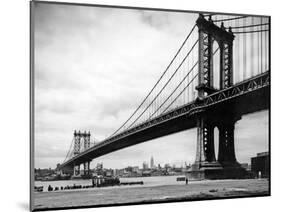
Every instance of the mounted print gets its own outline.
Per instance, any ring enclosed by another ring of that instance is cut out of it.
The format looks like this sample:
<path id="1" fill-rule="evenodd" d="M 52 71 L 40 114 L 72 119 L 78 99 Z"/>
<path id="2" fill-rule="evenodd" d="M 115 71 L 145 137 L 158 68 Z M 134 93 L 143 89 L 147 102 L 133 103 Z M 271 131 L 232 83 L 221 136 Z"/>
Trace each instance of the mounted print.
<path id="1" fill-rule="evenodd" d="M 146 8 L 32 1 L 31 7 L 31 206 L 33 211 L 93 207 L 128 205 L 260 196 L 270 196 L 270 16 L 237 14 Z"/>

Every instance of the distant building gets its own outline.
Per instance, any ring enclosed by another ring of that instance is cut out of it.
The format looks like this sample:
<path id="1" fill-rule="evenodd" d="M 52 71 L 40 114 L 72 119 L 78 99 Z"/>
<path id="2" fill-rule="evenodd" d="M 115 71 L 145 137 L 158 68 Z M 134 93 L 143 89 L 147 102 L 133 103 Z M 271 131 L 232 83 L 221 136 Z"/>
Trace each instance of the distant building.
<path id="1" fill-rule="evenodd" d="M 113 169 L 113 176 L 116 176 L 117 174 L 117 169 Z"/>
<path id="2" fill-rule="evenodd" d="M 105 176 L 106 176 L 110 177 L 114 175 L 114 171 L 111 169 L 107 170 L 106 169 Z"/>
<path id="3" fill-rule="evenodd" d="M 184 173 L 185 172 L 190 169 L 191 165 L 189 165 L 191 164 L 187 165 L 186 161 L 183 169 Z"/>
<path id="4" fill-rule="evenodd" d="M 41 168 L 37 169 L 35 168 L 34 172 L 35 178 L 35 180 L 40 180 L 49 179 L 53 178 L 54 175 L 56 175 L 56 171 L 55 170 L 50 168 L 40 169 Z"/>
<path id="5" fill-rule="evenodd" d="M 261 152 L 263 153 L 258 153 L 256 157 L 251 158 L 251 170 L 258 178 L 259 174 L 261 177 L 265 177 L 265 178 L 269 177 L 269 153 L 267 152 Z"/>
<path id="6" fill-rule="evenodd" d="M 147 170 L 148 168 L 148 164 L 145 162 L 143 162 L 143 170 Z"/>
<path id="7" fill-rule="evenodd" d="M 60 164 L 59 162 L 56 166 L 56 167 L 55 171 L 56 170 L 60 169 Z"/>
<path id="8" fill-rule="evenodd" d="M 128 172 L 132 172 L 133 171 L 133 167 L 131 166 L 129 166 L 125 168 L 125 171 Z"/>
<path id="9" fill-rule="evenodd" d="M 115 176 L 123 176 L 125 172 L 125 169 L 116 169 L 115 172 Z"/>
<path id="10" fill-rule="evenodd" d="M 154 167 L 154 161 L 153 157 L 151 157 L 150 162 L 150 168 L 153 169 Z"/>
<path id="11" fill-rule="evenodd" d="M 62 170 L 60 170 L 60 163 L 58 163 L 55 169 L 56 174 L 58 175 L 62 175 L 63 171 L 62 173 Z"/>
<path id="12" fill-rule="evenodd" d="M 149 170 L 144 171 L 142 172 L 142 176 L 147 177 L 147 176 L 151 176 L 151 171 Z"/>
<path id="13" fill-rule="evenodd" d="M 164 165 L 164 167 L 166 171 L 170 171 L 171 169 L 170 163 L 169 165 L 168 163 Z"/>
<path id="14" fill-rule="evenodd" d="M 98 170 L 102 170 L 103 168 L 103 163 L 97 163 L 96 169 Z"/>
<path id="15" fill-rule="evenodd" d="M 161 170 L 162 168 L 160 164 L 158 164 L 158 170 Z"/>
<path id="16" fill-rule="evenodd" d="M 139 171 L 139 167 L 137 166 L 133 166 L 132 169 L 133 172 L 138 172 Z"/>

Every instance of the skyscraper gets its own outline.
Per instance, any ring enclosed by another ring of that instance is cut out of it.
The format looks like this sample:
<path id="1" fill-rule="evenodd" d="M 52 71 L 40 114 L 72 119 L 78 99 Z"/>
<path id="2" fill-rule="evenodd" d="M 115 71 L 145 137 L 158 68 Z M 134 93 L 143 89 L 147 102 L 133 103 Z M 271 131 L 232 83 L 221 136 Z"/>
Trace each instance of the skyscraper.
<path id="1" fill-rule="evenodd" d="M 150 162 L 150 168 L 152 169 L 154 166 L 154 161 L 153 157 L 151 157 Z"/>
<path id="2" fill-rule="evenodd" d="M 143 162 L 143 170 L 147 170 L 148 168 L 148 163 L 147 162 Z"/>

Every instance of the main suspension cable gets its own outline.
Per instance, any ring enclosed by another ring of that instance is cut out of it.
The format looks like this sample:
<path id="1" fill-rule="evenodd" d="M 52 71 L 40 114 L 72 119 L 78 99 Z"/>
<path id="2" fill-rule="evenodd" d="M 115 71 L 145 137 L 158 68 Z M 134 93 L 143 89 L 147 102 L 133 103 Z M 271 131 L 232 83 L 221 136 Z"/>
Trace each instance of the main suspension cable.
<path id="1" fill-rule="evenodd" d="M 134 123 L 131 123 L 127 129 L 129 129 L 138 119 L 139 121 L 139 119 L 150 106 L 157 98 L 162 92 L 164 90 L 171 80 L 175 75 L 183 63 L 190 54 L 198 42 L 198 39 L 193 45 L 189 52 L 187 54 L 178 67 L 174 72 L 172 75 L 162 88 L 155 97 L 145 109 L 133 122 Z"/>
<path id="2" fill-rule="evenodd" d="M 159 83 L 170 67 L 174 61 L 185 44 L 191 35 L 194 30 L 196 26 L 196 23 L 192 28 L 191 30 L 180 47 L 171 61 L 156 83 L 144 99 L 141 103 L 128 119 L 113 133 L 108 137 L 111 137 L 116 134 L 119 130 L 123 128 L 136 113 L 141 107 L 148 98 L 150 95 L 154 90 Z"/>

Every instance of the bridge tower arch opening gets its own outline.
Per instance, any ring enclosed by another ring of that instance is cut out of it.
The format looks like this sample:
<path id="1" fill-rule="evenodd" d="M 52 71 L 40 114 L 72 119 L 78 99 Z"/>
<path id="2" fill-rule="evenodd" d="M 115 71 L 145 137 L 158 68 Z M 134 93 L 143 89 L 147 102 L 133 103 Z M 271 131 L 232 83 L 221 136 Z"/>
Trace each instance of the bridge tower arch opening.
<path id="1" fill-rule="evenodd" d="M 216 91 L 217 90 L 220 88 L 220 61 L 219 46 L 218 42 L 214 41 L 213 46 L 213 87 Z"/>
<path id="2" fill-rule="evenodd" d="M 196 88 L 198 92 L 198 98 L 202 99 L 208 95 L 216 91 L 214 84 L 214 66 L 215 64 L 215 68 L 216 74 L 219 73 L 219 75 L 215 79 L 219 78 L 219 89 L 223 89 L 232 86 L 233 82 L 233 44 L 234 36 L 231 27 L 227 30 L 225 28 L 223 22 L 222 22 L 220 27 L 214 24 L 210 14 L 208 21 L 201 13 L 196 22 L 198 29 L 198 43 L 199 41 L 198 50 L 198 85 Z M 218 50 L 219 52 L 219 61 L 216 60 L 214 64 L 214 56 Z"/>
<path id="3" fill-rule="evenodd" d="M 218 159 L 219 145 L 219 130 L 217 126 L 215 126 L 214 129 L 214 149 L 216 160 Z"/>

